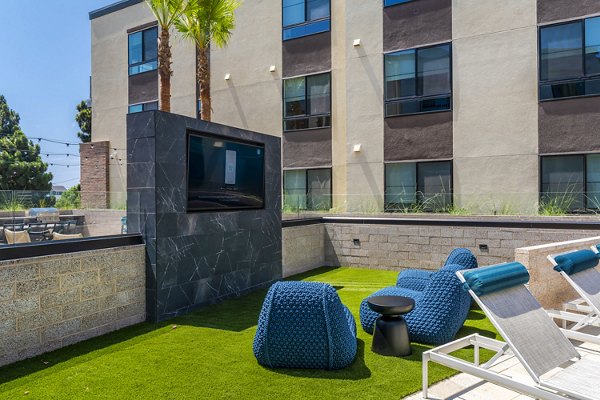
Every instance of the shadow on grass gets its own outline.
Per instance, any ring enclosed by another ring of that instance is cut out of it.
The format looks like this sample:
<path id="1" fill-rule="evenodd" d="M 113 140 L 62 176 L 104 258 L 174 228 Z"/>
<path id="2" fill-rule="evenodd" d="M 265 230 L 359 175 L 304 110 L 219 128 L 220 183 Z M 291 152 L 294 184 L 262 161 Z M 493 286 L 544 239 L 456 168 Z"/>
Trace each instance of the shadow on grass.
<path id="1" fill-rule="evenodd" d="M 17 379 L 45 370 L 58 364 L 71 361 L 75 365 L 87 362 L 92 359 L 104 354 L 112 353 L 133 344 L 129 341 L 138 338 L 141 340 L 142 335 L 150 334 L 154 331 L 169 325 L 169 322 L 161 323 L 145 323 L 139 324 L 68 346 L 63 348 L 12 364 L 0 368 L 0 384 L 4 384 Z"/>
<path id="2" fill-rule="evenodd" d="M 338 370 L 324 370 L 302 369 L 287 369 L 283 368 L 277 369 L 262 367 L 268 370 L 275 373 L 286 375 L 294 377 L 299 377 L 312 379 L 347 380 L 361 380 L 369 378 L 371 375 L 371 371 L 366 365 L 364 360 L 365 354 L 365 343 L 362 339 L 357 339 L 357 354 L 352 364 L 346 368 Z"/>
<path id="3" fill-rule="evenodd" d="M 238 332 L 244 331 L 257 325 L 258 319 L 262 305 L 268 289 L 263 289 L 249 293 L 241 297 L 228 299 L 219 303 L 203 308 L 184 316 L 175 318 L 170 322 L 178 324 L 214 329 Z M 285 279 L 288 280 L 305 280 L 318 275 L 334 270 L 339 268 L 322 267 L 300 274 Z M 337 291 L 343 287 L 336 287 Z"/>

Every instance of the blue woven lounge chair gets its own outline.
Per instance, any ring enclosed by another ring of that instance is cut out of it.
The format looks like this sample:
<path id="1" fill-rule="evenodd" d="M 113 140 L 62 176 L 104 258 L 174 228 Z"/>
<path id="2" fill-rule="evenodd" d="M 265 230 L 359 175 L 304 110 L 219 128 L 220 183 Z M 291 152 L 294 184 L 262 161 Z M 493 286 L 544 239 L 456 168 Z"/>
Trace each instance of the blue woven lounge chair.
<path id="1" fill-rule="evenodd" d="M 402 288 L 396 286 L 385 288 L 369 296 L 392 295 L 410 297 L 415 301 L 415 306 L 412 312 L 405 315 L 411 341 L 428 344 L 442 344 L 452 340 L 465 321 L 469 312 L 471 301 L 469 294 L 463 290 L 462 285 L 453 271 L 461 270 L 461 265 L 450 264 L 443 270 L 438 271 L 430 275 L 425 286 L 422 291 Z M 365 331 L 372 334 L 375 321 L 379 315 L 368 307 L 367 298 L 361 303 L 360 312 L 360 319 L 362 327 Z"/>
<path id="2" fill-rule="evenodd" d="M 466 270 L 476 268 L 478 266 L 476 257 L 472 253 L 471 251 L 465 248 L 456 248 L 450 252 L 441 270 L 456 272 L 461 269 Z M 400 272 L 398 276 L 396 286 L 407 289 L 422 291 L 427 285 L 431 276 L 435 271 L 422 270 L 418 269 L 408 269 Z M 462 268 L 456 269 L 452 265 L 457 265 Z"/>
<path id="3" fill-rule="evenodd" d="M 354 318 L 346 306 L 342 304 L 334 288 L 327 284 L 312 282 L 288 282 L 276 282 L 270 289 L 263 304 L 259 319 L 253 347 L 254 354 L 260 364 L 272 368 L 340 369 L 349 365 L 354 359 L 357 351 L 356 326 Z"/>

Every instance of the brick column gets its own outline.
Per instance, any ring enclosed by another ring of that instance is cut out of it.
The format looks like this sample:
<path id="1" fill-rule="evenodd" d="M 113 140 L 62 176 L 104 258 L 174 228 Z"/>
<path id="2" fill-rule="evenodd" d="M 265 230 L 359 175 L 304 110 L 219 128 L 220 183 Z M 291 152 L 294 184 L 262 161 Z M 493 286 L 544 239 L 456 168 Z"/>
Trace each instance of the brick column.
<path id="1" fill-rule="evenodd" d="M 81 205 L 84 208 L 93 208 L 104 209 L 108 208 L 109 202 L 109 141 L 103 141 L 101 142 L 93 142 L 80 144 Z"/>

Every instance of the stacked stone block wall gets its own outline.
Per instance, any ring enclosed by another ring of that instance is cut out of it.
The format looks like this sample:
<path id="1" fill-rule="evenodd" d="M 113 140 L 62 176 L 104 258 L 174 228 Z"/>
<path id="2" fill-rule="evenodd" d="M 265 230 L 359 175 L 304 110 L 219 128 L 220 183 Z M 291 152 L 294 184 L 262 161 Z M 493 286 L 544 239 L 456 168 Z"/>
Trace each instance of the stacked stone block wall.
<path id="1" fill-rule="evenodd" d="M 50 351 L 119 329 L 145 320 L 145 245 L 132 246 L 5 261 L 0 261 L 0 366 Z"/>
<path id="2" fill-rule="evenodd" d="M 327 223 L 325 235 L 325 266 L 346 266 L 396 270 L 407 268 L 438 269 L 443 263 L 449 252 L 456 247 L 465 247 L 473 251 L 481 266 L 511 261 L 515 260 L 515 249 L 525 247 L 592 237 L 600 235 L 600 230 L 543 229 L 479 227 L 398 225 Z M 487 246 L 487 250 L 481 249 L 480 245 Z"/>

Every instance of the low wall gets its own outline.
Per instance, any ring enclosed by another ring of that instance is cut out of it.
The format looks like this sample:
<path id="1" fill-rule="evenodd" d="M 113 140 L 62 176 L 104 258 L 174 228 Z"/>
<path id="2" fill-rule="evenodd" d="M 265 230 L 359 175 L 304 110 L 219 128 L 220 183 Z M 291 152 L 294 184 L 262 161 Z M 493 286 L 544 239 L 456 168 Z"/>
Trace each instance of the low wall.
<path id="1" fill-rule="evenodd" d="M 137 323 L 145 321 L 145 245 L 121 247 L 4 261 L 0 261 L 0 366 L 24 359 Z"/>
<path id="2" fill-rule="evenodd" d="M 600 242 L 600 237 L 588 237 L 588 238 L 521 248 L 515 250 L 515 260 L 523 264 L 528 268 L 530 275 L 529 289 L 545 309 L 561 309 L 563 303 L 569 301 L 573 300 L 579 297 L 575 291 L 559 273 L 553 270 L 553 266 L 547 258 L 548 255 L 554 255 L 570 251 L 584 249 L 588 249 L 593 245 L 598 245 Z"/>
<path id="3" fill-rule="evenodd" d="M 283 270 L 282 274 L 284 278 L 297 274 L 321 267 L 326 265 L 325 256 L 325 225 L 321 224 L 315 224 L 311 225 L 290 227 L 283 229 Z"/>
<path id="4" fill-rule="evenodd" d="M 564 218 L 525 220 L 513 220 L 501 217 L 487 219 L 461 218 L 360 218 L 326 217 L 299 221 L 283 221 L 284 272 L 286 276 L 311 269 L 318 266 L 343 266 L 397 270 L 409 268 L 438 269 L 443 263 L 448 253 L 456 247 L 465 247 L 473 251 L 482 266 L 515 260 L 515 250 L 519 248 L 600 236 L 600 223 L 594 220 L 575 220 L 568 217 Z M 323 236 L 319 231 L 323 227 Z"/>

